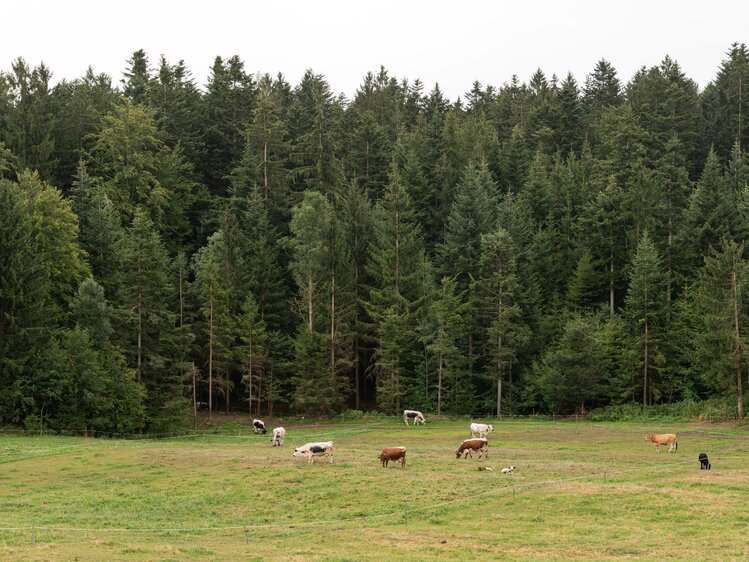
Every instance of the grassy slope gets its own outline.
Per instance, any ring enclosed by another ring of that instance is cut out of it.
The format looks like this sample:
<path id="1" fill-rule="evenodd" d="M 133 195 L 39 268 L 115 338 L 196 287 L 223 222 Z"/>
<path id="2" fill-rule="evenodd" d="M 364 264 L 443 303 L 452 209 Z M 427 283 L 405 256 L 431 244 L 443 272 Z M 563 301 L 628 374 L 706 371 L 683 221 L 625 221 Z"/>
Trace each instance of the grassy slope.
<path id="1" fill-rule="evenodd" d="M 733 559 L 749 557 L 749 435 L 739 430 L 690 426 L 646 427 L 630 424 L 595 424 L 516 422 L 497 424 L 490 438 L 490 461 L 455 460 L 454 449 L 467 434 L 467 422 L 436 422 L 414 429 L 390 420 L 381 426 L 287 427 L 286 446 L 272 449 L 268 436 L 237 435 L 141 442 L 84 438 L 0 436 L 0 526 L 25 528 L 19 531 L 0 531 L 0 558 L 27 560 L 68 559 L 92 560 L 269 559 L 478 559 L 542 557 L 548 559 L 639 557 L 653 559 Z M 337 448 L 335 464 L 292 462 L 293 446 L 322 438 L 334 438 Z M 648 430 L 680 432 L 679 452 L 657 454 L 643 434 Z M 381 469 L 376 458 L 381 446 L 408 446 L 408 468 Z M 477 471 L 477 466 L 500 468 L 510 463 L 518 468 L 513 476 Z M 700 472 L 697 454 L 709 452 L 714 469 Z M 202 531 L 133 532 L 126 529 L 192 529 L 205 527 L 222 528 Z M 85 531 L 53 531 L 49 527 L 77 527 Z"/>

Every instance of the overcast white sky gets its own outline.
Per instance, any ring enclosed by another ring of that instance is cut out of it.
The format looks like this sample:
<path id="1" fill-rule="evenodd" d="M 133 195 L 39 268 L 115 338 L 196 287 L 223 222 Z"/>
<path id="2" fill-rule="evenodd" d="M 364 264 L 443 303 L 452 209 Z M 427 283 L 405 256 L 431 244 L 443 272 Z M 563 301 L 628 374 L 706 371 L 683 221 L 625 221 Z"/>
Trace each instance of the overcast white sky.
<path id="1" fill-rule="evenodd" d="M 0 4 L 3 23 L 0 33 L 0 70 L 9 70 L 12 60 L 22 55 L 33 66 L 42 61 L 52 68 L 54 80 L 81 76 L 89 65 L 119 81 L 131 52 L 143 47 L 154 65 L 162 53 L 173 63 L 183 58 L 201 87 L 215 56 L 240 55 L 249 72 L 281 72 L 295 85 L 307 67 L 326 76 L 334 91 L 353 95 L 367 69 L 375 71 L 383 64 L 396 77 L 421 78 L 429 90 L 436 80 L 451 100 L 469 90 L 474 80 L 499 86 L 516 74 L 525 82 L 537 67 L 562 78 L 570 70 L 580 84 L 601 57 L 610 60 L 625 83 L 639 67 L 657 64 L 668 53 L 702 87 L 712 80 L 732 41 L 749 43 L 749 1 L 623 0 L 617 2 L 572 0 L 544 1 L 489 1 L 395 0 L 346 1 L 296 0 L 258 2 L 217 0 L 199 2 L 164 0 L 109 2 L 105 0 L 13 0 Z"/>

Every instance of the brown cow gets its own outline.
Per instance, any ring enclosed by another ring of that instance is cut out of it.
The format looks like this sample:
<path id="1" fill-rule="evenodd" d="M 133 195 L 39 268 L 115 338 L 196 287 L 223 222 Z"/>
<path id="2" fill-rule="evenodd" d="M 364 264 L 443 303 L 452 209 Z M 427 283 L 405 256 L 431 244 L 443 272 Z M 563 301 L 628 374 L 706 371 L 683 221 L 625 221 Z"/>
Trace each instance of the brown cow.
<path id="1" fill-rule="evenodd" d="M 483 453 L 487 459 L 488 457 L 488 440 L 485 438 L 471 438 L 464 440 L 456 451 L 456 458 L 460 458 L 465 453 L 465 459 L 470 455 L 472 459 L 472 451 L 479 451 L 479 460 Z"/>
<path id="2" fill-rule="evenodd" d="M 400 460 L 402 468 L 404 468 L 406 463 L 406 447 L 388 447 L 384 448 L 378 458 L 382 463 L 382 467 L 387 467 L 390 460 L 391 461 L 395 461 Z"/>
<path id="3" fill-rule="evenodd" d="M 644 438 L 649 441 L 650 441 L 656 445 L 656 451 L 659 452 L 661 447 L 659 446 L 669 444 L 669 452 L 675 451 L 678 449 L 677 434 L 649 434 Z"/>

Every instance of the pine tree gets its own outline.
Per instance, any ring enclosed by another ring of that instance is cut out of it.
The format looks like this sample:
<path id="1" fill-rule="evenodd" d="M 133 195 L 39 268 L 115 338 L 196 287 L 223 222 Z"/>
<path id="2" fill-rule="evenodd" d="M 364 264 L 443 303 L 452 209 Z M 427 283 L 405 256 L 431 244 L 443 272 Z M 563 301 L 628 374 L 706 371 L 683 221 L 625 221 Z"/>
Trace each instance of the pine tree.
<path id="1" fill-rule="evenodd" d="M 212 194 L 223 195 L 226 189 L 226 179 L 242 152 L 244 141 L 242 134 L 251 120 L 256 101 L 257 90 L 255 82 L 245 71 L 243 61 L 235 55 L 225 61 L 220 57 L 215 58 L 208 81 L 204 98 L 204 121 L 203 125 L 206 151 L 199 168 L 205 171 L 209 189 Z"/>
<path id="2" fill-rule="evenodd" d="M 563 334 L 550 350 L 544 354 L 533 370 L 544 400 L 552 412 L 584 414 L 601 399 L 609 373 L 610 361 L 596 321 L 591 317 L 573 317 L 565 326 Z"/>
<path id="3" fill-rule="evenodd" d="M 608 108 L 622 104 L 623 98 L 621 85 L 616 71 L 608 61 L 602 59 L 597 63 L 593 72 L 587 76 L 583 91 L 583 103 L 586 109 L 588 128 L 588 141 L 594 144 L 597 140 L 598 130 L 603 114 Z"/>
<path id="4" fill-rule="evenodd" d="M 123 254 L 122 250 L 125 237 L 125 232 L 122 226 L 120 216 L 111 201 L 93 178 L 88 175 L 85 165 L 82 160 L 79 164 L 73 190 L 73 209 L 79 217 L 79 237 L 82 247 L 86 251 L 93 275 L 103 287 L 110 300 L 114 298 L 119 285 L 123 267 Z"/>
<path id="5" fill-rule="evenodd" d="M 665 340 L 667 307 L 667 285 L 668 281 L 656 248 L 646 232 L 639 241 L 631 266 L 629 287 L 625 301 L 625 316 L 628 320 L 633 334 L 632 345 L 633 365 L 642 375 L 642 405 L 651 405 L 661 397 L 658 378 L 665 361 L 661 343 Z M 627 394 L 632 393 L 629 387 Z"/>
<path id="6" fill-rule="evenodd" d="M 487 326 L 486 354 L 492 359 L 487 366 L 487 376 L 497 381 L 497 399 L 496 403 L 497 415 L 501 416 L 501 396 L 502 382 L 507 376 L 511 392 L 513 382 L 511 368 L 516 361 L 519 353 L 527 342 L 529 335 L 527 327 L 521 323 L 522 312 L 518 304 L 519 298 L 519 286 L 516 274 L 516 260 L 512 240 L 506 230 L 500 229 L 482 236 L 482 253 L 480 261 L 480 276 L 475 282 L 475 287 L 472 293 L 479 303 L 478 309 Z"/>
<path id="7" fill-rule="evenodd" d="M 355 408 L 360 410 L 361 404 L 362 381 L 367 348 L 366 333 L 367 328 L 365 304 L 367 293 L 368 281 L 367 266 L 369 245 L 372 234 L 372 211 L 371 204 L 364 190 L 352 181 L 340 200 L 338 212 L 343 240 L 348 250 L 351 265 L 352 305 L 350 322 L 352 331 L 353 359 Z"/>
<path id="8" fill-rule="evenodd" d="M 745 43 L 732 43 L 726 59 L 722 62 L 715 81 L 707 86 L 703 95 L 703 112 L 706 116 L 706 141 L 714 146 L 714 150 L 723 158 L 727 157 L 733 145 L 737 140 L 742 150 L 749 146 L 749 88 L 749 50 Z"/>
<path id="9" fill-rule="evenodd" d="M 739 417 L 743 417 L 743 388 L 742 377 L 745 372 L 746 354 L 746 339 L 745 332 L 747 296 L 744 289 L 748 280 L 749 269 L 744 258 L 744 245 L 723 237 L 719 247 L 706 256 L 704 268 L 700 273 L 697 303 L 703 325 L 693 334 L 696 363 L 702 367 L 706 382 L 714 388 L 735 392 L 737 399 L 737 412 Z"/>
<path id="10" fill-rule="evenodd" d="M 142 48 L 133 53 L 131 58 L 127 60 L 128 68 L 123 74 L 124 78 L 120 81 L 123 85 L 123 94 L 131 100 L 135 104 L 146 105 L 148 100 L 149 87 L 151 79 L 147 54 Z"/>
<path id="11" fill-rule="evenodd" d="M 221 255 L 224 241 L 222 232 L 218 231 L 211 236 L 207 244 L 196 253 L 193 259 L 193 269 L 195 273 L 195 285 L 196 297 L 204 323 L 204 333 L 207 338 L 208 397 L 209 422 L 212 418 L 213 404 L 214 373 L 225 394 L 229 393 L 228 379 L 229 341 L 233 327 L 229 302 L 230 296 L 221 275 L 222 268 Z"/>
<path id="12" fill-rule="evenodd" d="M 122 279 L 119 288 L 118 303 L 124 316 L 124 326 L 119 330 L 122 348 L 126 350 L 129 365 L 134 369 L 137 382 L 143 384 L 147 391 L 146 409 L 148 422 L 151 427 L 165 428 L 177 422 L 182 418 L 184 403 L 181 397 L 181 383 L 178 365 L 180 353 L 176 317 L 171 299 L 174 290 L 170 274 L 170 261 L 163 242 L 153 223 L 144 211 L 137 210 L 124 242 Z"/>
<path id="13" fill-rule="evenodd" d="M 286 162 L 289 155 L 289 147 L 286 139 L 287 131 L 283 116 L 282 107 L 274 88 L 273 82 L 269 75 L 265 75 L 260 80 L 256 107 L 253 112 L 253 119 L 247 129 L 246 138 L 245 158 L 250 157 L 257 168 L 257 183 L 260 187 L 263 199 L 272 224 L 277 228 L 288 220 L 287 209 L 290 203 L 287 182 Z"/>
<path id="14" fill-rule="evenodd" d="M 244 372 L 243 381 L 248 392 L 248 401 L 249 415 L 253 416 L 253 400 L 257 401 L 256 415 L 259 415 L 261 400 L 259 392 L 255 395 L 255 390 L 258 380 L 262 377 L 266 355 L 267 336 L 265 324 L 261 318 L 259 308 L 253 296 L 249 294 L 242 304 L 241 314 L 236 324 L 237 333 L 243 345 L 238 349 L 239 357 Z"/>
<path id="15" fill-rule="evenodd" d="M 19 407 L 17 387 L 33 369 L 36 356 L 49 339 L 49 318 L 46 314 L 50 291 L 49 279 L 43 265 L 36 257 L 35 247 L 37 240 L 34 231 L 34 222 L 17 185 L 7 180 L 0 180 L 0 420 L 4 423 L 22 421 L 24 413 Z"/>
<path id="16" fill-rule="evenodd" d="M 57 163 L 57 156 L 53 135 L 58 112 L 52 94 L 50 84 L 52 73 L 43 63 L 31 70 L 24 59 L 20 58 L 12 63 L 12 72 L 4 75 L 5 90 L 0 92 L 8 106 L 7 112 L 0 113 L 0 139 L 12 152 L 18 160 L 21 168 L 37 171 L 43 180 L 50 181 Z"/>
<path id="17" fill-rule="evenodd" d="M 441 416 L 444 398 L 449 395 L 451 388 L 456 396 L 461 385 L 460 372 L 463 358 L 458 346 L 464 326 L 467 307 L 463 299 L 463 294 L 456 293 L 457 285 L 454 279 L 447 277 L 443 277 L 441 286 L 431 306 L 431 313 L 433 321 L 428 338 L 427 351 L 437 359 L 437 414 Z M 451 409 L 455 409 L 459 405 L 453 400 Z"/>
<path id="18" fill-rule="evenodd" d="M 376 342 L 373 369 L 377 375 L 378 402 L 389 411 L 398 410 L 409 385 L 403 378 L 407 364 L 407 357 L 412 347 L 407 340 L 409 333 L 414 327 L 412 314 L 419 298 L 421 283 L 419 265 L 424 262 L 424 245 L 421 231 L 415 220 L 411 199 L 394 164 L 391 169 L 390 180 L 383 199 L 378 203 L 373 216 L 373 238 L 370 250 L 369 273 L 374 283 L 367 304 L 367 311 L 373 322 Z"/>

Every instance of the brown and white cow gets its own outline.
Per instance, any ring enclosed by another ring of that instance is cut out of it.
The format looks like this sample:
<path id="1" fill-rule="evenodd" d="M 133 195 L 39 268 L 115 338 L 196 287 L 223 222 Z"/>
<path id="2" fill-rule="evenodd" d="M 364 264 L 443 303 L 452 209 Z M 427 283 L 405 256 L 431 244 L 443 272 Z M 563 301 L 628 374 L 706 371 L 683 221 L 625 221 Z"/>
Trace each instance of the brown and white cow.
<path id="1" fill-rule="evenodd" d="M 463 454 L 465 459 L 470 455 L 472 459 L 472 452 L 479 451 L 479 460 L 483 453 L 487 459 L 488 457 L 488 440 L 485 438 L 472 438 L 464 440 L 456 451 L 456 458 L 460 459 Z"/>
<path id="2" fill-rule="evenodd" d="M 656 445 L 656 451 L 659 452 L 661 445 L 669 445 L 669 452 L 675 451 L 678 449 L 677 434 L 650 434 L 645 437 L 646 440 L 650 441 Z"/>
<path id="3" fill-rule="evenodd" d="M 383 449 L 381 453 L 378 457 L 381 462 L 383 467 L 387 467 L 390 460 L 391 461 L 396 461 L 400 460 L 402 468 L 404 468 L 406 463 L 406 447 L 388 447 Z"/>

